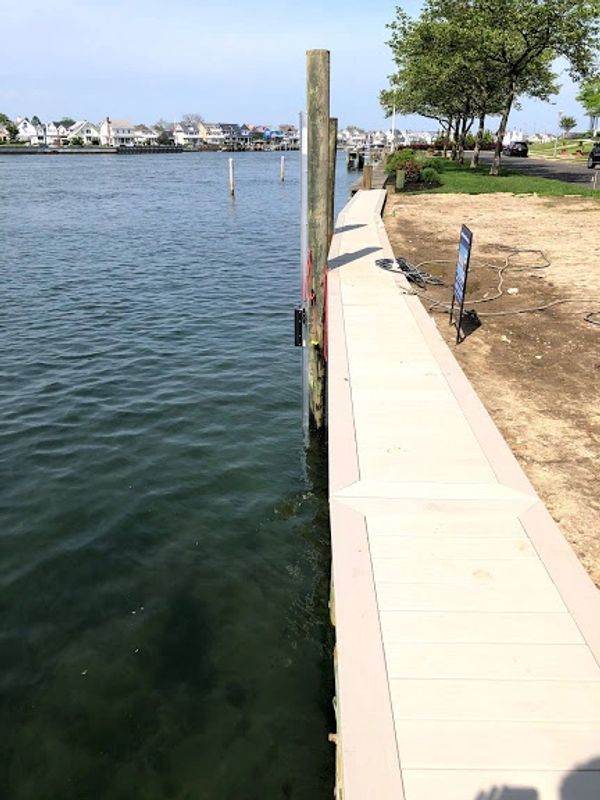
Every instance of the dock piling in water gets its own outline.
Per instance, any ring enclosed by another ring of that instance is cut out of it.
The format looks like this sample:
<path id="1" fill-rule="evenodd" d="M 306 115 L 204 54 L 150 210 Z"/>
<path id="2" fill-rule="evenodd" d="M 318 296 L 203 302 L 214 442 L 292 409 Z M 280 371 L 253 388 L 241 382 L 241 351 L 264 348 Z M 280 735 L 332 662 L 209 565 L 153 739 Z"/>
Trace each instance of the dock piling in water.
<path id="1" fill-rule="evenodd" d="M 326 50 L 308 50 L 307 55 L 307 110 L 308 124 L 307 128 L 308 160 L 308 239 L 309 259 L 312 263 L 311 280 L 308 288 L 310 295 L 308 307 L 308 384 L 310 425 L 316 429 L 321 429 L 325 423 L 326 375 L 325 348 L 325 290 L 328 252 L 330 243 L 330 152 L 329 137 L 330 121 L 329 117 L 330 103 L 330 53 Z"/>
<path id="2" fill-rule="evenodd" d="M 280 161 L 280 181 L 283 182 L 285 181 L 285 156 L 282 155 Z"/>
<path id="3" fill-rule="evenodd" d="M 228 158 L 229 168 L 229 180 L 230 192 L 231 196 L 235 196 L 235 186 L 234 171 L 234 167 L 233 158 Z"/>

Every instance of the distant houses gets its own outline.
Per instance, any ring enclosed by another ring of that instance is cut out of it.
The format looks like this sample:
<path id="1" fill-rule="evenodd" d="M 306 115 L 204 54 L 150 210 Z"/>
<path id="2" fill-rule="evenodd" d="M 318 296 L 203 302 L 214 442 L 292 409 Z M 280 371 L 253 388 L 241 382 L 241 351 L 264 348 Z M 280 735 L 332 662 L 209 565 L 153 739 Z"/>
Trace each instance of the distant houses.
<path id="1" fill-rule="evenodd" d="M 223 149 L 227 150 L 268 149 L 297 149 L 299 145 L 299 132 L 295 125 L 285 124 L 278 126 L 241 124 L 228 122 L 211 123 L 202 121 L 194 122 L 186 121 L 150 126 L 142 123 L 134 124 L 126 119 L 116 119 L 106 116 L 99 124 L 88 120 L 40 123 L 36 118 L 18 117 L 15 123 L 17 129 L 16 144 L 54 148 L 73 146 L 132 147 L 155 146 L 159 144 L 177 145 L 187 149 Z M 0 144 L 10 144 L 10 133 L 6 126 L 0 126 Z"/>

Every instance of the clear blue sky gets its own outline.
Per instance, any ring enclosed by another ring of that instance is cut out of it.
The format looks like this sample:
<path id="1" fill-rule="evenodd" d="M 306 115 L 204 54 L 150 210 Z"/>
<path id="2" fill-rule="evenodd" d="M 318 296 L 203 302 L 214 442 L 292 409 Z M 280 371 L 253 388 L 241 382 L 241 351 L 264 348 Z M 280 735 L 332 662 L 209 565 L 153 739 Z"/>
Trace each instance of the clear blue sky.
<path id="1" fill-rule="evenodd" d="M 160 118 L 179 118 L 184 112 L 200 112 L 207 120 L 264 123 L 295 122 L 304 101 L 304 52 L 310 48 L 328 48 L 332 55 L 332 115 L 337 115 L 342 125 L 353 123 L 369 128 L 386 126 L 376 98 L 393 68 L 385 26 L 394 16 L 394 0 L 310 0 L 267 3 L 232 0 L 77 0 L 65 4 L 42 0 L 23 0 L 2 5 L 2 57 L 0 61 L 0 110 L 11 116 L 38 116 L 44 120 L 65 115 L 98 121 L 106 115 L 151 123 Z M 510 124 L 533 131 L 556 130 L 559 109 L 575 116 L 583 129 L 585 116 L 574 98 L 576 91 L 566 75 L 561 80 L 563 88 L 554 105 L 525 100 L 522 111 L 513 113 Z M 435 123 L 414 117 L 398 119 L 398 127 L 435 128 Z M 410 13 L 418 11 L 419 0 L 402 3 Z"/>

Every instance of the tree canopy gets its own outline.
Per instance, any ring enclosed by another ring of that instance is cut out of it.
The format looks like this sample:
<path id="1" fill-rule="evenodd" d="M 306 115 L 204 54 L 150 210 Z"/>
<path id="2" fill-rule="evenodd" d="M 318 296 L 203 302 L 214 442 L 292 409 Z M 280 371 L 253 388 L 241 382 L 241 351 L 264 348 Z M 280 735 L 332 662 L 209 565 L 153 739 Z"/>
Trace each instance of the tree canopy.
<path id="1" fill-rule="evenodd" d="M 591 116 L 600 116 L 600 77 L 596 77 L 588 80 L 582 83 L 581 89 L 576 99 L 582 104 L 587 113 Z"/>
<path id="2" fill-rule="evenodd" d="M 412 19 L 398 6 L 395 20 L 390 23 L 391 37 L 388 43 L 392 49 L 397 70 L 390 78 L 390 87 L 381 93 L 380 100 L 388 115 L 393 105 L 402 113 L 413 113 L 435 119 L 460 142 L 473 119 L 479 116 L 481 129 L 486 115 L 500 115 L 492 174 L 497 174 L 509 115 L 521 95 L 547 100 L 558 90 L 551 63 L 560 55 L 567 60 L 569 72 L 574 79 L 586 78 L 594 73 L 600 32 L 600 0 L 426 0 L 419 19 Z"/>
<path id="3" fill-rule="evenodd" d="M 560 128 L 567 134 L 576 127 L 577 123 L 575 117 L 571 116 L 566 116 L 562 115 L 560 119 Z"/>

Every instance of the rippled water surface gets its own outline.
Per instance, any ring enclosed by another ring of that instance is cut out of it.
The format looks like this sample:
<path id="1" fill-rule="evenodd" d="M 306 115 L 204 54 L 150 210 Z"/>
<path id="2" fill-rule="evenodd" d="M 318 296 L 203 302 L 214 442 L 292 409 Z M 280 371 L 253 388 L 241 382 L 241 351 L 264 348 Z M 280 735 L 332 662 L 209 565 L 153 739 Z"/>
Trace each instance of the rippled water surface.
<path id="1" fill-rule="evenodd" d="M 237 196 L 233 204 L 227 193 L 227 154 L 103 157 L 0 157 L 2 307 L 0 317 L 0 795 L 8 800 L 315 800 L 332 797 L 333 753 L 326 737 L 332 723 L 331 635 L 328 624 L 328 533 L 321 454 L 302 449 L 300 352 L 293 348 L 291 308 L 298 296 L 298 155 L 287 154 L 287 181 L 280 185 L 278 154 L 236 155 Z M 338 201 L 345 199 L 349 177 L 338 168 Z"/>

